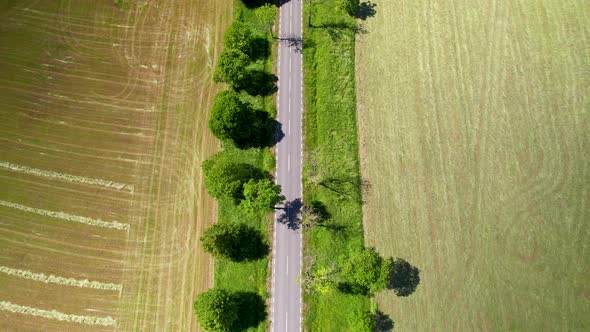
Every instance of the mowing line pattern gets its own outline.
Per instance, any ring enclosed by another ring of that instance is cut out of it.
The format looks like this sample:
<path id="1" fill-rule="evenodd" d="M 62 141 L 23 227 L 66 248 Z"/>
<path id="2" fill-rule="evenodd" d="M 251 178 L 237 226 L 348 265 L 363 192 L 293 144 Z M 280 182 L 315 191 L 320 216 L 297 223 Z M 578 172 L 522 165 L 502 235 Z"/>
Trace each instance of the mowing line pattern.
<path id="1" fill-rule="evenodd" d="M 111 283 L 106 283 L 95 281 L 91 281 L 87 279 L 80 279 L 68 278 L 52 275 L 54 274 L 47 275 L 40 273 L 36 273 L 26 270 L 15 269 L 4 266 L 0 266 L 0 272 L 9 275 L 41 282 L 46 283 L 52 283 L 62 285 L 98 289 L 102 290 L 121 291 L 123 285 Z"/>
<path id="2" fill-rule="evenodd" d="M 99 227 L 110 228 L 120 230 L 129 230 L 129 224 L 125 223 L 121 223 L 117 221 L 104 221 L 100 219 L 95 219 L 81 216 L 73 215 L 62 212 L 51 211 L 42 209 L 34 208 L 11 202 L 0 200 L 0 205 L 24 211 L 54 218 L 86 224 Z"/>
<path id="3" fill-rule="evenodd" d="M 381 293 L 377 298 L 380 308 L 394 320 L 396 329 L 412 331 L 543 330 L 581 331 L 590 329 L 588 286 L 590 247 L 587 240 L 590 235 L 590 161 L 587 157 L 590 151 L 590 74 L 590 13 L 587 1 L 534 0 L 463 0 L 441 1 L 420 0 L 398 2 L 376 1 L 375 15 L 362 22 L 367 33 L 359 35 L 357 46 L 357 82 L 362 171 L 371 184 L 363 209 L 366 244 L 375 246 L 386 256 L 403 257 L 421 270 L 421 283 L 414 294 L 404 299 Z"/>
<path id="4" fill-rule="evenodd" d="M 0 301 L 0 310 L 27 315 L 37 316 L 49 319 L 93 325 L 112 326 L 116 326 L 117 322 L 116 320 L 109 316 L 104 317 L 90 316 L 76 315 L 63 313 L 55 310 L 48 310 L 24 306 L 5 301 Z"/>
<path id="5" fill-rule="evenodd" d="M 3 161 L 0 160 L 0 167 L 14 171 L 46 177 L 50 178 L 54 178 L 71 182 L 75 182 L 93 185 L 97 185 L 102 186 L 108 188 L 112 188 L 120 190 L 126 190 L 133 192 L 134 189 L 133 185 L 130 185 L 102 179 L 96 179 L 79 176 L 44 170 L 29 167 L 20 165 L 13 164 L 9 162 Z"/>

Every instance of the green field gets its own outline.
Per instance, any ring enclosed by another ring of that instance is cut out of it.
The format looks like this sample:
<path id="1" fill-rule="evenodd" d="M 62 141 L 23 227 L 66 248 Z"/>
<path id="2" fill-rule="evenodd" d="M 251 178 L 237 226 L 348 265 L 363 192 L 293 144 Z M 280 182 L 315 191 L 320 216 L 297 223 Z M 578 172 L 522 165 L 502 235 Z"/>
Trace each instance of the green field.
<path id="1" fill-rule="evenodd" d="M 590 159 L 590 4 L 583 0 L 537 0 L 533 1 L 499 0 L 454 0 L 443 2 L 418 0 L 414 1 L 376 1 L 376 15 L 363 22 L 366 32 L 357 39 L 357 84 L 362 172 L 371 185 L 364 211 L 365 241 L 384 254 L 402 257 L 421 269 L 421 283 L 416 292 L 406 299 L 387 294 L 378 296 L 379 307 L 391 316 L 399 331 L 478 331 L 482 330 L 573 331 L 590 331 Z"/>

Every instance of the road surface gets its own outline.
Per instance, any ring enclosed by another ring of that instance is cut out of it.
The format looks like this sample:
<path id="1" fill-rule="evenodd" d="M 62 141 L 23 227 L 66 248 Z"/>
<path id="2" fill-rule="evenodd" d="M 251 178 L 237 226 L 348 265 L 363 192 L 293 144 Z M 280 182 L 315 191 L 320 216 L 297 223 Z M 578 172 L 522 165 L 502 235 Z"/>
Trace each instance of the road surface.
<path id="1" fill-rule="evenodd" d="M 276 154 L 276 182 L 282 186 L 282 192 L 287 200 L 275 214 L 272 290 L 271 332 L 290 332 L 301 331 L 301 288 L 297 281 L 301 273 L 302 249 L 301 231 L 298 227 L 297 221 L 302 195 L 302 78 L 302 0 L 282 0 L 280 8 L 279 36 L 278 95 L 277 103 L 278 109 L 277 119 L 280 124 Z"/>

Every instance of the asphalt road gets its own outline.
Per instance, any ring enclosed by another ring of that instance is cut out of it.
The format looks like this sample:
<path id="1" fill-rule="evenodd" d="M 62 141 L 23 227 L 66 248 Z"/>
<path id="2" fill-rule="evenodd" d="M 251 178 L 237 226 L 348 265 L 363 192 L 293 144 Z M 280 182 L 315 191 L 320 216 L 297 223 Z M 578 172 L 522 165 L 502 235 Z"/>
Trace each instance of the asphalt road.
<path id="1" fill-rule="evenodd" d="M 301 288 L 297 281 L 301 274 L 302 248 L 301 232 L 297 224 L 298 214 L 302 196 L 302 53 L 302 0 L 283 0 L 280 7 L 278 85 L 278 114 L 277 119 L 281 126 L 278 136 L 282 138 L 277 145 L 276 182 L 281 185 L 286 201 L 275 214 L 273 253 L 273 262 L 271 322 L 271 332 L 301 331 Z"/>

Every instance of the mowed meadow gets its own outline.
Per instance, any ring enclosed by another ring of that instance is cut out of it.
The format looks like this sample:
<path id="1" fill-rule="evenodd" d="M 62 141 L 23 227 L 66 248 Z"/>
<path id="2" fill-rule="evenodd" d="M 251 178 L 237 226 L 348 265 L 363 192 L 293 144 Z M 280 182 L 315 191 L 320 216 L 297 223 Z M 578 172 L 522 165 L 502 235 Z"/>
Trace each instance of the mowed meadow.
<path id="1" fill-rule="evenodd" d="M 207 130 L 208 108 L 216 91 L 211 82 L 215 59 L 220 49 L 223 29 L 231 19 L 231 2 L 215 0 L 131 1 L 127 9 L 117 8 L 112 0 L 49 1 L 5 0 L 0 4 L 0 331 L 195 331 L 198 325 L 191 305 L 197 294 L 212 285 L 212 265 L 198 245 L 198 238 L 215 213 L 212 203 L 206 196 L 199 164 L 215 151 L 217 144 Z"/>
<path id="2" fill-rule="evenodd" d="M 421 270 L 421 282 L 415 293 L 405 298 L 387 292 L 376 297 L 379 307 L 395 321 L 395 331 L 588 331 L 590 327 L 590 158 L 590 2 L 583 0 L 518 0 L 385 1 L 377 0 L 374 16 L 360 22 L 364 27 L 357 40 L 357 85 L 362 171 L 370 186 L 364 211 L 365 241 L 383 254 L 405 258 Z"/>

